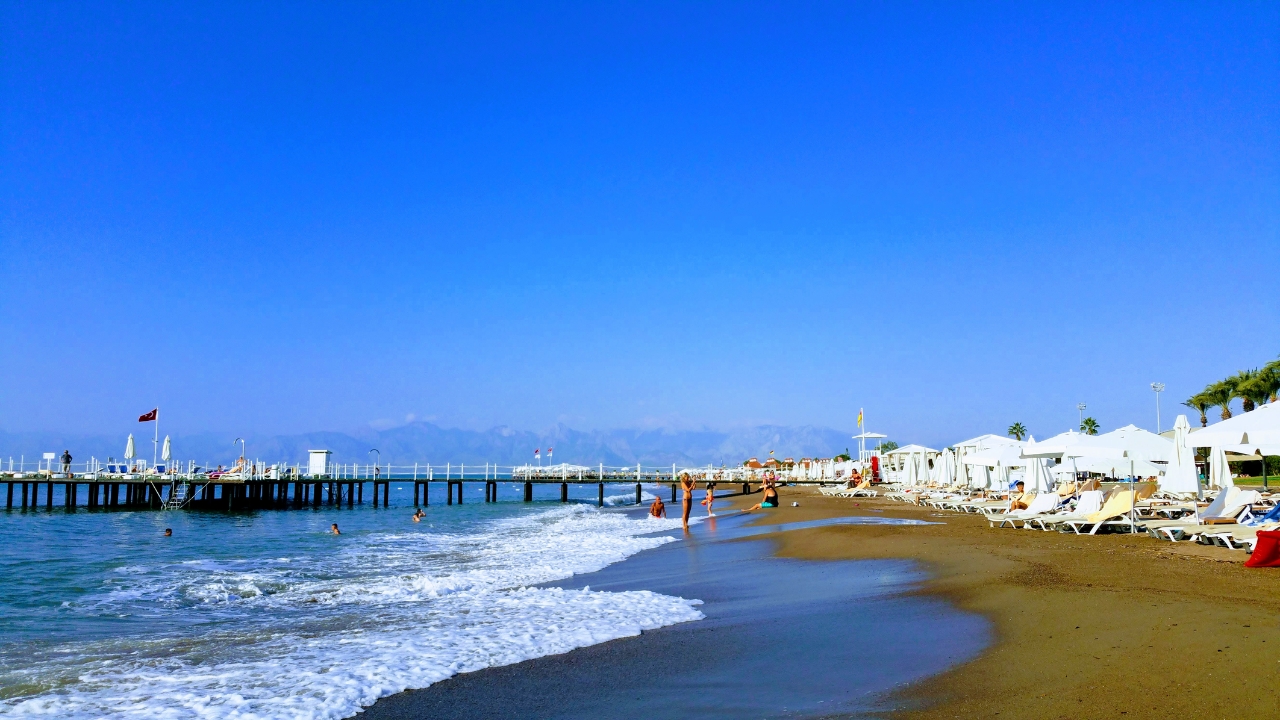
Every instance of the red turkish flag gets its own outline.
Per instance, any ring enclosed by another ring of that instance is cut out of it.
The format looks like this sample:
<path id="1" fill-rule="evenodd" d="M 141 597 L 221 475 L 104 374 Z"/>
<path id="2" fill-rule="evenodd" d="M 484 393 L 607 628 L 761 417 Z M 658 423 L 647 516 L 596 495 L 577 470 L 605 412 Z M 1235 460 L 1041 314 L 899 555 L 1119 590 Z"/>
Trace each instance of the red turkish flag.
<path id="1" fill-rule="evenodd" d="M 138 417 L 138 422 L 146 422 L 153 421 L 157 420 L 158 414 L 158 407 L 149 412 Z"/>

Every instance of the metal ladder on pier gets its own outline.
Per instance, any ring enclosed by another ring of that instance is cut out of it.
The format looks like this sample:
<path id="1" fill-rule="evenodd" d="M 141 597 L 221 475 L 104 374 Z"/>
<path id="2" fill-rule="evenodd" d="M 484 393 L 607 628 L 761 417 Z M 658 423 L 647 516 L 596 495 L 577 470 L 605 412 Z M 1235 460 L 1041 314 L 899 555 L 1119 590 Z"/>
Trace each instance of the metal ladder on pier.
<path id="1" fill-rule="evenodd" d="M 165 509 L 179 509 L 186 504 L 188 497 L 188 490 L 189 484 L 185 481 L 180 481 L 175 484 L 169 498 L 165 504 Z"/>

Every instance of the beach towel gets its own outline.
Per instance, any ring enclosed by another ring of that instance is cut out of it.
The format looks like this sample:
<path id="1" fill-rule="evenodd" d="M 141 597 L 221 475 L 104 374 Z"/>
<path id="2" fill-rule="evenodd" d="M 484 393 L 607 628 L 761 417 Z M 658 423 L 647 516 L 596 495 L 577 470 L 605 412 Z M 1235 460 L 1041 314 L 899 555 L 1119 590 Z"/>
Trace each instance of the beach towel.
<path id="1" fill-rule="evenodd" d="M 1257 535 L 1257 541 L 1253 552 L 1245 563 L 1245 567 L 1255 568 L 1264 567 L 1280 567 L 1280 531 L 1258 530 Z"/>
<path id="2" fill-rule="evenodd" d="M 1244 524 L 1249 525 L 1260 525 L 1275 522 L 1280 522 L 1280 505 L 1278 505 L 1263 516 L 1246 521 Z"/>

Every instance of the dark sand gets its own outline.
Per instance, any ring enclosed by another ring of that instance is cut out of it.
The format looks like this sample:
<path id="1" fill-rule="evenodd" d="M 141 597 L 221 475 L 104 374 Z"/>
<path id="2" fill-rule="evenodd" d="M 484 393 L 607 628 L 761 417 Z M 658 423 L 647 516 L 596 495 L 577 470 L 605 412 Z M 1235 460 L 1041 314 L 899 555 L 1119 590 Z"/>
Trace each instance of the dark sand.
<path id="1" fill-rule="evenodd" d="M 808 717 L 856 716 L 880 709 L 893 689 L 975 656 L 990 639 L 989 624 L 979 616 L 958 612 L 945 601 L 914 593 L 925 578 L 912 563 L 893 560 L 817 562 L 771 557 L 777 543 L 771 540 L 727 541 L 756 535 L 741 516 L 695 526 L 686 542 L 671 543 L 595 573 L 557 584 L 564 587 L 617 591 L 641 589 L 703 600 L 706 618 L 563 654 L 460 675 L 427 688 L 384 698 L 363 714 L 368 718 L 559 718 Z"/>

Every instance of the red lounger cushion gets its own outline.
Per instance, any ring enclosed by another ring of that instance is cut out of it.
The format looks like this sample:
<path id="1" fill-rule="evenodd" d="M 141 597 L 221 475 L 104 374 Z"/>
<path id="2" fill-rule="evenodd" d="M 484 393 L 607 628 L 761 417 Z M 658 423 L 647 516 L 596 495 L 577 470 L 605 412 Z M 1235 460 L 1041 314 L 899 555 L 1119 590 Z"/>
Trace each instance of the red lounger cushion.
<path id="1" fill-rule="evenodd" d="M 1259 530 L 1257 534 L 1257 543 L 1253 552 L 1245 564 L 1246 567 L 1280 567 L 1280 531 L 1271 531 Z"/>

